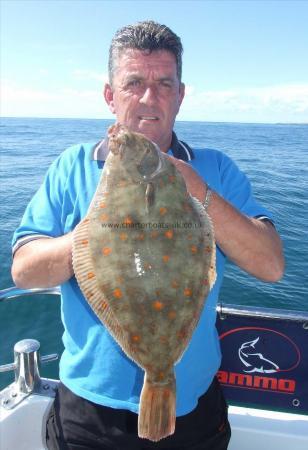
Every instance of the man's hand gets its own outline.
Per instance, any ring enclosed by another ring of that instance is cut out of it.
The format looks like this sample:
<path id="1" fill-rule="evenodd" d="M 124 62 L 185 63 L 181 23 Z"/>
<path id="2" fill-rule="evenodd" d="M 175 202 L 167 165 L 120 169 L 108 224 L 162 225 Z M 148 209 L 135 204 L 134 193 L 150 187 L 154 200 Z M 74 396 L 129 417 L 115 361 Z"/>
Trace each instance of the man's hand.
<path id="1" fill-rule="evenodd" d="M 170 155 L 166 155 L 169 160 L 175 165 L 177 169 L 182 175 L 185 181 L 188 192 L 194 197 L 198 199 L 202 202 L 204 201 L 207 189 L 207 186 L 203 180 L 199 175 L 190 165 L 185 162 Z"/>
<path id="2" fill-rule="evenodd" d="M 72 257 L 72 232 L 63 236 L 55 238 L 42 238 L 31 241 L 18 249 L 14 256 L 12 268 L 12 278 L 17 287 L 24 288 L 54 287 L 65 282 L 73 276 Z"/>
<path id="3" fill-rule="evenodd" d="M 209 206 L 207 211 L 212 220 L 214 228 L 216 242 L 223 252 L 236 264 L 247 272 L 264 281 L 273 282 L 277 281 L 283 276 L 284 268 L 284 260 L 281 241 L 274 227 L 269 223 L 245 216 L 215 192 L 213 192 L 211 198 Z M 203 203 L 207 192 L 207 185 L 189 164 L 168 155 L 170 160 L 182 174 L 185 180 L 187 188 L 191 195 Z"/>

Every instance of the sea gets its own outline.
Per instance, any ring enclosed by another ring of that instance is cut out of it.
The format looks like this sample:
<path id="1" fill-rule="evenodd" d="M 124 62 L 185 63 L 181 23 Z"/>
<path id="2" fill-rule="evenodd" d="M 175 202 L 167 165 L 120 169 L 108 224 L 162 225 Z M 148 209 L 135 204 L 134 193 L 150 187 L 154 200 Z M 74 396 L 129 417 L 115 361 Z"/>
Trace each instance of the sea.
<path id="1" fill-rule="evenodd" d="M 273 284 L 259 281 L 228 262 L 219 301 L 225 303 L 308 311 L 308 124 L 264 124 L 188 122 L 178 121 L 174 127 L 178 137 L 194 147 L 219 149 L 231 157 L 250 179 L 256 199 L 273 213 L 276 227 L 282 238 L 286 261 L 286 271 L 282 280 Z M 112 120 L 78 119 L 2 118 L 0 125 L 1 136 L 0 159 L 0 291 L 13 285 L 10 273 L 11 259 L 11 240 L 14 230 L 18 225 L 28 202 L 40 185 L 51 162 L 70 145 L 83 142 L 97 142 L 103 137 Z M 60 308 L 59 296 L 23 297 L 0 302 L 0 365 L 13 362 L 13 346 L 20 339 L 33 338 L 41 341 L 41 355 L 62 352 Z M 41 375 L 47 377 L 57 377 L 57 362 L 42 366 Z M 0 389 L 14 378 L 12 373 L 0 373 Z"/>

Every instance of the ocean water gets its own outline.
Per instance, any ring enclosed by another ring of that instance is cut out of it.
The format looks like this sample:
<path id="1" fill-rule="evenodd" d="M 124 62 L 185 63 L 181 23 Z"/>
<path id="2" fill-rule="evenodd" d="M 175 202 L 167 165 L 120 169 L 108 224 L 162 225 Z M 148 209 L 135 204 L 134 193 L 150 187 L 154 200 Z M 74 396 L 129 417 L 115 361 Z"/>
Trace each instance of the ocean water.
<path id="1" fill-rule="evenodd" d="M 286 272 L 282 280 L 274 284 L 258 281 L 228 262 L 220 298 L 222 302 L 256 306 L 263 306 L 308 311 L 308 125 L 277 125 L 191 122 L 177 122 L 175 129 L 179 137 L 193 146 L 219 149 L 229 155 L 248 176 L 252 184 L 255 197 L 274 214 L 276 226 L 283 240 L 286 260 Z M 105 133 L 111 121 L 106 120 L 3 118 L 0 125 L 1 136 L 0 159 L 0 252 L 1 256 L 0 277 L 0 290 L 13 285 L 10 274 L 12 233 L 17 226 L 28 202 L 39 186 L 50 163 L 68 146 L 81 142 L 97 142 Z M 62 351 L 59 299 L 53 295 L 15 299 L 0 303 L 0 364 L 11 363 L 14 343 L 23 338 L 34 338 L 40 340 L 42 355 Z M 57 376 L 57 363 L 51 363 L 42 368 L 42 376 Z M 0 388 L 12 380 L 12 374 L 0 374 Z"/>

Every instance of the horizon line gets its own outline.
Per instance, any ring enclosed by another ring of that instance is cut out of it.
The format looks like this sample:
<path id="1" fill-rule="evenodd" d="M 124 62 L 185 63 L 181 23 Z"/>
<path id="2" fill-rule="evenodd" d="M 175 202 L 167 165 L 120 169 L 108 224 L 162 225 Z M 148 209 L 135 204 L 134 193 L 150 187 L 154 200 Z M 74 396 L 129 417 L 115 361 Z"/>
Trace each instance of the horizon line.
<path id="1" fill-rule="evenodd" d="M 185 120 L 176 120 L 175 123 L 185 122 L 200 123 L 214 123 L 239 124 L 274 125 L 298 125 L 303 126 L 308 125 L 308 122 L 261 122 L 263 121 L 258 122 L 250 121 L 246 122 L 240 121 L 235 121 L 213 120 Z M 93 117 L 89 118 L 83 117 L 59 117 L 37 116 L 1 116 L 0 114 L 0 119 L 37 119 L 45 120 L 43 119 L 50 120 L 96 120 L 111 121 L 115 121 L 110 118 L 105 118 Z"/>

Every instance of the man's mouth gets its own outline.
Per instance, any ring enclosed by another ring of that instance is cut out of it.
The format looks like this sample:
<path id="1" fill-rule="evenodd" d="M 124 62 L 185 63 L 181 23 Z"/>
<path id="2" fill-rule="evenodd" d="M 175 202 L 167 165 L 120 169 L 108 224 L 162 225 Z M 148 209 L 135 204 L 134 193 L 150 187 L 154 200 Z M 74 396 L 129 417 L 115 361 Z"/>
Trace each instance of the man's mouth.
<path id="1" fill-rule="evenodd" d="M 154 121 L 156 121 L 160 119 L 156 116 L 150 116 L 142 115 L 144 116 L 139 116 L 139 120 Z"/>

